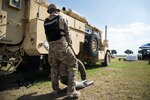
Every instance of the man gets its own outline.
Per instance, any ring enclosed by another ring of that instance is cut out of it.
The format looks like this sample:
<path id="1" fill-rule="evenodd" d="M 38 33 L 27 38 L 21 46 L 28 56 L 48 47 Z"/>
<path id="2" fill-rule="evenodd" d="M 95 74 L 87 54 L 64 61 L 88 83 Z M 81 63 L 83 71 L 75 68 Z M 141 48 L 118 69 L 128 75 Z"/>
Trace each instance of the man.
<path id="1" fill-rule="evenodd" d="M 58 70 L 59 68 L 59 64 L 63 63 L 66 67 L 67 66 L 68 77 L 68 81 L 67 96 L 70 97 L 79 97 L 80 93 L 81 92 L 76 91 L 75 86 L 75 82 L 77 67 L 77 60 L 75 56 L 72 51 L 72 50 L 69 45 L 71 45 L 71 40 L 69 35 L 68 28 L 67 24 L 66 24 L 64 19 L 59 15 L 58 14 L 59 10 L 57 8 L 54 4 L 49 4 L 47 12 L 51 15 L 45 20 L 44 24 L 45 32 L 47 39 L 47 40 L 49 44 L 49 52 L 48 61 L 51 66 L 51 77 L 52 87 L 54 91 L 55 94 L 57 94 L 59 90 L 59 81 L 58 83 L 59 78 L 59 74 Z"/>

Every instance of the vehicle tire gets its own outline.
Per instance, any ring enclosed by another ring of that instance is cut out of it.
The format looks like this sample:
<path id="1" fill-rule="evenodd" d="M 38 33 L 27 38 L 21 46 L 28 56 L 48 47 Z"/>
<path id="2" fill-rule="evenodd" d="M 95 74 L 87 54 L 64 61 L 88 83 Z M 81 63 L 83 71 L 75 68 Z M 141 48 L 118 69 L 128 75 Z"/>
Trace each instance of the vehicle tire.
<path id="1" fill-rule="evenodd" d="M 101 64 L 104 66 L 109 66 L 111 61 L 111 56 L 109 52 L 106 52 L 104 60 L 105 61 Z"/>
<path id="2" fill-rule="evenodd" d="M 86 41 L 85 44 L 85 49 L 87 53 L 91 56 L 95 56 L 94 57 L 98 55 L 98 51 L 99 47 L 98 42 L 99 44 L 98 39 L 98 38 L 96 34 L 89 34 L 85 36 Z"/>

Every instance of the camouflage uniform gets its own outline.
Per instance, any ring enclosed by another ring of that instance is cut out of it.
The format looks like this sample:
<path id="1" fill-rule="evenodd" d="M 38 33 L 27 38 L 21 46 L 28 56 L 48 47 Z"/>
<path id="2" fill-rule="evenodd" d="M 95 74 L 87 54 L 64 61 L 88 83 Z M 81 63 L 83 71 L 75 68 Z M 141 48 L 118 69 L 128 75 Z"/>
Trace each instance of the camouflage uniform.
<path id="1" fill-rule="evenodd" d="M 77 68 L 78 64 L 77 66 L 77 61 L 75 56 L 72 51 L 72 50 L 69 46 L 69 45 L 71 42 L 70 36 L 69 35 L 68 28 L 65 22 L 62 18 L 61 16 L 59 20 L 60 26 L 61 28 L 62 26 L 65 30 L 65 32 L 61 32 L 61 34 L 63 34 L 66 36 L 62 36 L 60 40 L 56 40 L 56 41 L 49 42 L 49 52 L 48 61 L 51 66 L 51 76 L 52 86 L 53 90 L 57 90 L 59 89 L 59 85 L 58 81 L 59 79 L 58 75 L 59 77 L 59 72 L 58 72 L 60 64 L 63 63 L 66 67 L 67 65 L 68 79 L 68 87 L 67 92 L 74 92 L 75 90 L 75 81 Z M 54 18 L 54 16 L 50 16 L 49 18 Z"/>

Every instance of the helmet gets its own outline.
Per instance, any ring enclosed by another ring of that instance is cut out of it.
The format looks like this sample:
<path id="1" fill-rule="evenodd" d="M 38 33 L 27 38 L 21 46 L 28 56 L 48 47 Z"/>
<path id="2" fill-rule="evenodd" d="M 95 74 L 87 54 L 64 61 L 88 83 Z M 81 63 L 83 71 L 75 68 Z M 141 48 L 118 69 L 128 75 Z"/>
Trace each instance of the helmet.
<path id="1" fill-rule="evenodd" d="M 58 10 L 55 4 L 50 4 L 48 7 L 47 12 L 50 13 L 53 11 L 58 11 L 59 9 Z"/>
<path id="2" fill-rule="evenodd" d="M 48 10 L 53 9 L 57 9 L 56 5 L 52 4 L 51 3 L 48 7 Z"/>

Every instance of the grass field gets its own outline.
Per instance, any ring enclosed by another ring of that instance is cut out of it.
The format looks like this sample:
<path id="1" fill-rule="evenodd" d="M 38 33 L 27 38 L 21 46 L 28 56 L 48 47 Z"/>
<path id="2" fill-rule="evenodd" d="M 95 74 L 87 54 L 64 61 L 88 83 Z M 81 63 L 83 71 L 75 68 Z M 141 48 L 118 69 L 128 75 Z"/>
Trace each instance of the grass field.
<path id="1" fill-rule="evenodd" d="M 95 81 L 95 84 L 87 89 L 85 89 L 85 96 L 82 97 L 83 100 L 87 98 L 91 98 L 90 100 L 150 100 L 150 65 L 148 65 L 148 62 L 142 61 L 135 61 L 131 62 L 123 61 L 118 61 L 117 59 L 113 59 L 111 65 L 108 67 L 97 68 L 90 70 L 91 69 L 87 70 L 87 71 L 89 78 Z M 91 94 L 87 97 L 87 93 Z M 93 95 L 95 96 L 92 96 Z"/>
<path id="2" fill-rule="evenodd" d="M 118 59 L 112 59 L 111 65 L 107 67 L 91 66 L 86 66 L 88 80 L 93 80 L 94 84 L 90 86 L 80 90 L 81 92 L 81 96 L 78 100 L 150 100 L 150 65 L 148 65 L 148 61 L 118 61 Z M 0 100 L 51 100 L 55 100 L 56 98 L 52 93 L 51 85 L 50 81 L 46 78 L 42 79 L 40 75 L 35 75 L 32 73 L 28 74 L 30 75 L 25 75 L 21 73 L 16 73 L 16 74 L 2 78 L 1 83 L 4 83 L 0 86 L 4 85 L 6 87 L 2 89 L 1 88 L 0 96 Z M 24 86 L 19 86 L 19 88 L 16 84 L 16 80 L 26 77 L 27 76 L 31 76 L 30 78 L 34 77 L 35 81 L 32 85 Z M 67 100 L 65 91 L 64 89 L 57 99 L 62 100 Z M 61 84 L 59 85 L 62 89 L 67 87 Z"/>

